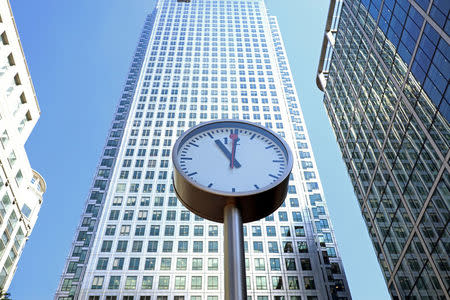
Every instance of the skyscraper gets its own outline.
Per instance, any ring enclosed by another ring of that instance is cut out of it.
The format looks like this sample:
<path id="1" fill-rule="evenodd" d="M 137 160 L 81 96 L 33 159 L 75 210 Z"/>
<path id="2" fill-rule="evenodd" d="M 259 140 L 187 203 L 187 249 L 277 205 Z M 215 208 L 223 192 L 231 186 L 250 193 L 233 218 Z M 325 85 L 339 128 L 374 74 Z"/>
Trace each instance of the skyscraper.
<path id="1" fill-rule="evenodd" d="M 54 299 L 127 300 L 169 299 L 210 300 L 223 299 L 223 229 L 221 224 L 207 221 L 191 213 L 179 203 L 173 191 L 170 153 L 176 139 L 185 130 L 200 122 L 216 119 L 241 119 L 256 122 L 273 129 L 287 141 L 295 152 L 295 164 L 290 181 L 288 197 L 280 209 L 265 219 L 244 226 L 247 282 L 249 300 L 350 299 L 350 294 L 328 214 L 317 170 L 276 19 L 269 16 L 263 0 L 194 0 L 190 1 L 160 0 L 146 21 L 91 190 L 56 294 Z"/>
<path id="2" fill-rule="evenodd" d="M 402 1 L 398 0 L 378 1 L 345 0 L 331 2 L 317 80 L 318 87 L 325 93 L 324 101 L 350 176 L 391 295 L 395 299 L 449 299 L 450 276 L 449 257 L 449 194 L 450 92 L 448 85 L 450 74 L 449 1 Z"/>
<path id="3" fill-rule="evenodd" d="M 0 1 L 0 232 L 1 236 L 0 243 L 0 290 L 7 290 L 11 282 L 26 241 L 30 235 L 37 220 L 42 201 L 42 196 L 45 191 L 46 186 L 42 176 L 31 168 L 24 146 L 40 115 L 40 109 L 38 104 L 14 19 L 11 12 L 9 1 Z"/>

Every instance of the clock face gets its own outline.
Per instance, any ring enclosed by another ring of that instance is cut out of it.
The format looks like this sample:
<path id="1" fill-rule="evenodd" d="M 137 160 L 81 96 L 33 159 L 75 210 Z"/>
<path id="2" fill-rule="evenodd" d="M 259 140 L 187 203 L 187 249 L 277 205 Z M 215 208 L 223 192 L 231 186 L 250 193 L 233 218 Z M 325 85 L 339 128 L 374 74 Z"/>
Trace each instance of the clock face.
<path id="1" fill-rule="evenodd" d="M 271 132 L 259 126 L 249 123 L 233 121 L 218 122 L 207 123 L 203 126 L 199 126 L 187 134 L 179 143 L 175 155 L 176 166 L 181 173 L 191 181 L 205 189 L 227 194 L 240 193 L 255 193 L 286 179 L 289 155 L 286 148 L 281 139 Z"/>

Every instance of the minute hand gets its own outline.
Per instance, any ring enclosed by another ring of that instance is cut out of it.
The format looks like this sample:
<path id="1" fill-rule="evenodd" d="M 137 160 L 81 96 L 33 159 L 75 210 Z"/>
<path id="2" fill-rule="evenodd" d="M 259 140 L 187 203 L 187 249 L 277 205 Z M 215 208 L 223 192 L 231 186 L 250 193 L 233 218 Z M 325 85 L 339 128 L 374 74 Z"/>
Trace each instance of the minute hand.
<path id="1" fill-rule="evenodd" d="M 215 142 L 228 159 L 231 161 L 232 157 L 231 153 L 229 151 L 222 142 L 218 139 L 214 141 Z M 237 168 L 241 167 L 241 165 L 235 158 L 233 162 L 235 167 Z"/>

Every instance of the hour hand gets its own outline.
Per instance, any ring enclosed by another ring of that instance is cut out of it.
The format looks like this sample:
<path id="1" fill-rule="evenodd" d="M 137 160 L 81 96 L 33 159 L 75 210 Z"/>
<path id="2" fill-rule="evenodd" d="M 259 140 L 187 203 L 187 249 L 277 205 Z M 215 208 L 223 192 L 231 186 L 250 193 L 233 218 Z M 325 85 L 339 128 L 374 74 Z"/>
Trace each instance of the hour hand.
<path id="1" fill-rule="evenodd" d="M 218 138 L 215 142 L 228 159 L 231 161 L 232 157 L 231 153 L 230 152 L 225 146 Z M 234 157 L 233 165 L 237 168 L 241 167 L 241 165 Z"/>

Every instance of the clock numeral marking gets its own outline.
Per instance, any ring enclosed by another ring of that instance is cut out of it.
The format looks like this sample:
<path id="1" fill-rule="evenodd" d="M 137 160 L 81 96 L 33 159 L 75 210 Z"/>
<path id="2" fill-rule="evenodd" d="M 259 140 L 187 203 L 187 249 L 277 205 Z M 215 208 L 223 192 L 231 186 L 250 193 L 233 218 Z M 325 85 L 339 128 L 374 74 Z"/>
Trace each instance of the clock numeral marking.
<path id="1" fill-rule="evenodd" d="M 195 147 L 199 147 L 200 146 L 192 142 L 191 142 L 188 144 L 195 146 Z"/>
<path id="2" fill-rule="evenodd" d="M 259 189 L 258 185 L 255 184 L 254 187 L 257 189 Z"/>
<path id="3" fill-rule="evenodd" d="M 285 161 L 281 160 L 273 160 L 273 162 L 278 163 L 282 163 Z"/>
<path id="4" fill-rule="evenodd" d="M 192 160 L 192 158 L 190 157 L 181 157 L 181 160 Z"/>
<path id="5" fill-rule="evenodd" d="M 278 177 L 272 174 L 269 174 L 269 176 L 273 178 L 278 179 Z"/>
<path id="6" fill-rule="evenodd" d="M 232 192 L 235 192 L 235 188 L 232 188 Z"/>
<path id="7" fill-rule="evenodd" d="M 226 137 L 222 139 L 224 139 L 224 144 L 227 144 L 228 138 Z"/>
<path id="8" fill-rule="evenodd" d="M 208 132 L 209 133 L 207 133 L 209 137 L 213 139 L 213 138 L 212 134 Z"/>
<path id="9" fill-rule="evenodd" d="M 272 144 L 272 145 L 265 147 L 265 149 L 269 149 L 274 147 L 276 146 Z"/>
<path id="10" fill-rule="evenodd" d="M 253 134 L 250 139 L 251 140 L 257 135 L 255 134 Z"/>
<path id="11" fill-rule="evenodd" d="M 210 188 L 213 184 L 214 183 L 211 183 L 207 186 Z"/>
<path id="12" fill-rule="evenodd" d="M 188 174 L 189 177 L 197 174 L 197 172 L 193 172 L 193 173 Z"/>

